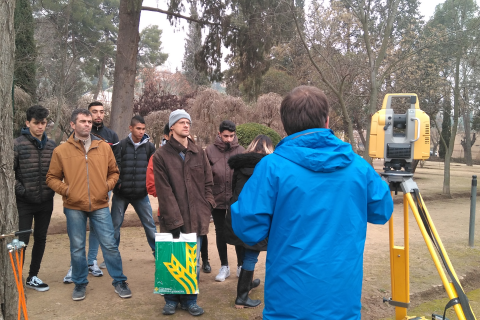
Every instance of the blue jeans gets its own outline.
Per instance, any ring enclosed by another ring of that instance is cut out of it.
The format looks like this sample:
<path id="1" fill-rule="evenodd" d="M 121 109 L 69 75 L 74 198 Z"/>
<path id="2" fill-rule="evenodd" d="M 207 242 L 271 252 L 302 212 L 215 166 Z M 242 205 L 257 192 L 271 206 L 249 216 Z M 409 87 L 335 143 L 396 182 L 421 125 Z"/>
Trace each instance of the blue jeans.
<path id="1" fill-rule="evenodd" d="M 120 242 L 120 229 L 123 223 L 125 212 L 129 204 L 132 204 L 144 228 L 148 243 L 153 251 L 155 251 L 155 239 L 156 227 L 153 219 L 151 206 L 148 195 L 141 199 L 131 200 L 127 199 L 116 194 L 114 194 L 112 200 L 112 206 L 111 211 L 114 230 L 114 234 L 117 245 L 118 246 Z"/>
<path id="2" fill-rule="evenodd" d="M 64 208 L 64 212 L 67 220 L 67 230 L 70 241 L 70 247 L 72 270 L 72 279 L 75 284 L 88 284 L 87 276 L 88 274 L 88 268 L 85 250 L 86 240 L 86 228 L 87 218 L 89 218 L 91 224 L 95 230 L 103 253 L 108 272 L 113 279 L 112 285 L 115 285 L 120 282 L 128 280 L 123 273 L 122 260 L 117 246 L 115 242 L 114 235 L 113 225 L 109 209 L 110 208 L 106 207 L 92 212 L 89 212 Z"/>
<path id="3" fill-rule="evenodd" d="M 182 294 L 184 295 L 176 294 L 165 294 L 164 296 L 166 303 L 173 304 L 178 304 L 179 302 L 183 305 L 188 307 L 189 306 L 195 303 L 196 303 L 198 294 Z M 199 285 L 200 267 L 200 254 L 202 243 L 203 236 L 197 236 L 197 248 L 196 252 L 197 266 L 197 285 Z"/>
<path id="4" fill-rule="evenodd" d="M 97 260 L 97 256 L 100 243 L 99 242 L 95 233 L 94 229 L 90 223 L 89 229 L 90 228 L 89 240 L 88 257 L 88 265 L 93 265 L 93 260 Z M 108 194 L 109 199 L 111 199 L 112 191 L 109 191 Z"/>
<path id="5" fill-rule="evenodd" d="M 245 251 L 242 269 L 243 269 L 247 271 L 254 271 L 256 263 L 258 262 L 258 258 L 260 251 L 245 249 Z"/>

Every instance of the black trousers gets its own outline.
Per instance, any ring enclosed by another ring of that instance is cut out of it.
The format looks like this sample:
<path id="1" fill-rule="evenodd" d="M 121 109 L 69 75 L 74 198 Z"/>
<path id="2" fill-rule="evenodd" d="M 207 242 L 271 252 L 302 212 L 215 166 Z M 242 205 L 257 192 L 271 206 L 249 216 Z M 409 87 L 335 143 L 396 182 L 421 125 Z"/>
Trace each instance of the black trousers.
<path id="1" fill-rule="evenodd" d="M 208 239 L 207 235 L 203 235 L 202 238 L 203 236 L 201 247 L 201 258 L 203 262 L 208 262 Z"/>
<path id="2" fill-rule="evenodd" d="M 29 273 L 29 277 L 37 276 L 39 271 L 42 259 L 44 254 L 48 229 L 53 210 L 53 197 L 51 200 L 38 204 L 33 204 L 17 201 L 17 205 L 19 216 L 19 231 L 31 229 L 34 221 L 33 243 L 31 260 Z M 25 235 L 20 235 L 18 240 L 22 241 L 27 245 L 29 244 L 30 234 Z"/>
<path id="3" fill-rule="evenodd" d="M 228 262 L 227 245 L 224 234 L 225 223 L 226 213 L 227 209 L 213 209 L 212 216 L 214 221 L 216 236 L 216 242 L 219 255 L 221 263 L 221 266 L 228 266 Z M 243 266 L 244 249 L 245 250 L 243 246 L 235 246 L 236 253 L 237 257 L 237 266 Z"/>

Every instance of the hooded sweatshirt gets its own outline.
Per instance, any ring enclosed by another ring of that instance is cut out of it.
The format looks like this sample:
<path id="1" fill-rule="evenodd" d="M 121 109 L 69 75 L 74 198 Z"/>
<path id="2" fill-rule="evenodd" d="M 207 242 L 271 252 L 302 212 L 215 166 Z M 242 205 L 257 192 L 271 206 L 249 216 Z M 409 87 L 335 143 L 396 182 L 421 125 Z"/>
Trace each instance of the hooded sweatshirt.
<path id="1" fill-rule="evenodd" d="M 212 169 L 214 186 L 213 187 L 213 194 L 215 198 L 216 209 L 227 209 L 230 203 L 230 199 L 232 196 L 232 186 L 233 170 L 228 165 L 228 161 L 230 157 L 243 153 L 245 150 L 238 142 L 238 138 L 235 134 L 234 140 L 230 143 L 230 147 L 228 149 L 226 143 L 222 141 L 220 135 L 217 136 L 213 144 L 208 146 L 205 150 L 208 159 Z"/>
<path id="2" fill-rule="evenodd" d="M 235 234 L 247 244 L 252 245 L 268 237 L 268 252 L 266 264 L 264 319 L 360 319 L 364 243 L 366 237 L 367 223 L 383 224 L 390 219 L 393 209 L 393 203 L 388 186 L 367 162 L 353 152 L 350 145 L 340 140 L 328 129 L 309 129 L 286 137 L 278 145 L 274 153 L 265 157 L 258 163 L 252 176 L 245 185 L 236 203 L 231 205 L 232 223 Z"/>

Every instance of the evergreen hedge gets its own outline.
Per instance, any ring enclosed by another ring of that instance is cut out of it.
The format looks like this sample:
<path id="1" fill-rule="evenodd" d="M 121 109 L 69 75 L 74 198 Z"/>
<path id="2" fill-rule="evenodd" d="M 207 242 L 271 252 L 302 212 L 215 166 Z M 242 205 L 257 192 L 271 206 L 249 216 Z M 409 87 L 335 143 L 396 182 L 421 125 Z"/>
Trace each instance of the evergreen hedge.
<path id="1" fill-rule="evenodd" d="M 256 123 L 247 123 L 245 124 L 241 124 L 236 127 L 236 133 L 238 138 L 239 144 L 246 148 L 253 140 L 257 135 L 262 134 L 267 136 L 271 138 L 274 147 L 280 142 L 281 136 L 277 132 L 270 128 L 264 125 Z"/>

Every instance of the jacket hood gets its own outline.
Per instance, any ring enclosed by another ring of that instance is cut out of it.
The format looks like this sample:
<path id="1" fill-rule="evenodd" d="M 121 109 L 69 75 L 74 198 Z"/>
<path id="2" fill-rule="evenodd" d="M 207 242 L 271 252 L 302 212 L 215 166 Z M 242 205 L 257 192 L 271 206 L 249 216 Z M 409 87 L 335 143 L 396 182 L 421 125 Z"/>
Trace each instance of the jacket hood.
<path id="1" fill-rule="evenodd" d="M 21 129 L 21 134 L 26 136 L 27 138 L 28 139 L 33 142 L 36 147 L 41 150 L 42 149 L 44 148 L 46 144 L 48 139 L 46 134 L 45 131 L 42 135 L 42 140 L 37 139 L 37 138 L 32 135 L 31 134 L 30 129 L 27 127 L 25 127 Z"/>
<path id="2" fill-rule="evenodd" d="M 149 142 L 150 137 L 148 136 L 150 135 L 145 134 L 144 135 L 141 140 L 139 145 L 137 146 L 139 146 L 148 142 Z M 135 145 L 132 138 L 132 134 L 130 133 L 128 136 L 129 140 Z"/>
<path id="3" fill-rule="evenodd" d="M 221 152 L 225 152 L 226 143 L 222 141 L 221 137 L 217 134 L 216 138 L 215 139 L 214 144 Z M 230 148 L 228 151 L 232 150 L 238 147 L 239 146 L 238 142 L 238 138 L 236 134 L 235 135 L 233 140 L 230 144 Z"/>
<path id="4" fill-rule="evenodd" d="M 240 154 L 233 156 L 228 159 L 228 165 L 229 165 L 231 169 L 238 169 L 246 167 L 247 168 L 254 168 L 258 162 L 260 162 L 261 159 L 267 155 L 251 152 L 250 153 L 246 153 Z"/>
<path id="5" fill-rule="evenodd" d="M 283 139 L 277 146 L 274 153 L 307 169 L 317 172 L 333 172 L 351 165 L 355 155 L 350 144 L 342 141 L 335 136 L 331 129 L 317 128 L 315 129 L 310 129 L 293 134 Z"/>

